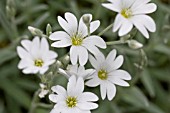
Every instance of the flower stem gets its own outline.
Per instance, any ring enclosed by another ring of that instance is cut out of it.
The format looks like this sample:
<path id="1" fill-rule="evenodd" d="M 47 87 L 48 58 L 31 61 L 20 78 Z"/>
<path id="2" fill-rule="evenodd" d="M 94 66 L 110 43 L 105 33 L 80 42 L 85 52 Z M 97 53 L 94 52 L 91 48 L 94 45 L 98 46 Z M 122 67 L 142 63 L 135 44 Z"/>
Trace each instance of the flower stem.
<path id="1" fill-rule="evenodd" d="M 37 90 L 34 94 L 31 104 L 31 106 L 28 112 L 29 113 L 35 113 L 35 110 L 37 106 L 36 104 L 39 100 L 38 95 L 40 91 L 41 90 Z"/>
<path id="2" fill-rule="evenodd" d="M 48 109 L 53 107 L 53 105 L 52 104 L 48 104 L 40 103 L 36 105 L 38 106 L 37 107 L 47 108 Z"/>
<path id="3" fill-rule="evenodd" d="M 98 34 L 98 36 L 101 36 L 102 35 L 111 28 L 112 28 L 113 24 L 114 23 L 111 24 Z"/>
<path id="4" fill-rule="evenodd" d="M 119 41 L 114 41 L 106 42 L 107 45 L 114 45 L 127 43 L 128 42 L 121 40 L 117 40 Z"/>

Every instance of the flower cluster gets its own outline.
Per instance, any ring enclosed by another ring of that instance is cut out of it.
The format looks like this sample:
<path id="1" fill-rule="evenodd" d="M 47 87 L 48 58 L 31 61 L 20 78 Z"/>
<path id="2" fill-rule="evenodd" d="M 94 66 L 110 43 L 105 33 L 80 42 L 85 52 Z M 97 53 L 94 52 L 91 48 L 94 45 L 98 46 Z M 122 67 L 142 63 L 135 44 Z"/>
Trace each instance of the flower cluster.
<path id="1" fill-rule="evenodd" d="M 60 85 L 52 86 L 51 88 L 52 92 L 49 96 L 50 101 L 54 102 L 55 104 L 54 108 L 51 111 L 51 113 L 91 113 L 90 109 L 91 110 L 95 109 L 99 106 L 95 102 L 99 100 L 98 96 L 93 93 L 89 92 L 83 92 L 85 85 L 89 87 L 95 87 L 100 86 L 100 93 L 103 100 L 107 97 L 111 101 L 115 97 L 116 93 L 116 85 L 128 87 L 129 83 L 125 80 L 131 80 L 131 75 L 126 71 L 119 68 L 123 65 L 124 59 L 123 55 L 117 55 L 116 49 L 113 49 L 108 53 L 107 58 L 99 49 L 106 49 L 106 43 L 103 38 L 97 35 L 91 34 L 95 32 L 100 25 L 100 21 L 98 20 L 92 21 L 92 14 L 85 14 L 80 18 L 79 22 L 73 13 L 66 12 L 63 19 L 61 16 L 58 16 L 58 21 L 60 25 L 65 31 L 54 31 L 56 32 L 49 31 L 48 35 L 44 35 L 42 31 L 38 29 L 29 26 L 29 30 L 35 35 L 42 35 L 42 38 L 36 36 L 32 41 L 28 40 L 22 40 L 21 43 L 22 46 L 17 46 L 17 52 L 21 60 L 18 65 L 18 68 L 22 70 L 23 73 L 28 74 L 40 74 L 42 83 L 46 82 L 46 75 L 58 73 L 64 75 L 68 79 L 67 90 Z M 146 15 L 155 11 L 157 7 L 154 3 L 150 3 L 149 4 L 150 0 L 107 0 L 110 2 L 101 4 L 107 8 L 118 13 L 115 19 L 113 26 L 113 32 L 118 31 L 118 35 L 121 36 L 127 35 L 132 29 L 134 25 L 146 38 L 149 38 L 149 34 L 148 31 L 153 32 L 156 30 L 156 25 L 152 18 Z M 67 57 L 72 63 L 63 68 L 60 61 L 55 62 L 58 55 L 55 51 L 50 50 L 48 40 L 53 41 L 51 47 L 62 48 L 71 46 L 69 50 L 69 57 Z M 39 97 L 42 98 L 50 92 L 49 85 L 47 81 L 47 86 L 43 84 L 40 84 L 41 88 L 41 92 L 39 93 Z M 129 40 L 127 39 L 126 43 L 132 48 L 137 49 L 143 47 L 143 45 L 133 39 Z M 85 69 L 85 65 L 89 62 L 93 68 Z M 50 65 L 51 66 L 56 67 L 53 65 L 57 65 L 56 69 L 49 69 Z M 51 29 L 50 25 L 47 26 Z M 47 37 L 49 38 L 44 38 L 43 36 Z"/>

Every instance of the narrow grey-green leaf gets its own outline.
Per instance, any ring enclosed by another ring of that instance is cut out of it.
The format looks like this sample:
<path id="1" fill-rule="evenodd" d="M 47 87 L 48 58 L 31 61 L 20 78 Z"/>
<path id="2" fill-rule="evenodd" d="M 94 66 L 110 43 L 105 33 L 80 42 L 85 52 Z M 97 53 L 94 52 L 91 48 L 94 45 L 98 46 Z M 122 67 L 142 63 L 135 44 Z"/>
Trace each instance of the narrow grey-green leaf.
<path id="1" fill-rule="evenodd" d="M 152 78 L 150 75 L 150 74 L 147 69 L 144 69 L 141 76 L 141 80 L 144 86 L 148 92 L 151 97 L 154 97 L 155 95 L 155 90 Z"/>
<path id="2" fill-rule="evenodd" d="M 122 90 L 121 90 L 120 94 L 123 100 L 133 105 L 134 106 L 142 108 L 148 107 L 149 105 L 148 99 L 147 98 L 139 88 L 134 86 L 134 87 L 129 88 Z"/>

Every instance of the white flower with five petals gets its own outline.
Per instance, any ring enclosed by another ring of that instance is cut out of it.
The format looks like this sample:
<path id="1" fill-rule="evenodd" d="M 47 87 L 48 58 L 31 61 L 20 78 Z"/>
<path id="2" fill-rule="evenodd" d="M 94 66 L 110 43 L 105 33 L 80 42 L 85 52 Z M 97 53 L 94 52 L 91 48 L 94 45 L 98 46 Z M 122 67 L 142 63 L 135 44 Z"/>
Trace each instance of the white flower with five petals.
<path id="1" fill-rule="evenodd" d="M 49 66 L 55 62 L 55 58 L 59 55 L 53 51 L 49 50 L 49 45 L 46 39 L 47 38 L 42 38 L 41 41 L 39 37 L 36 37 L 32 40 L 34 41 L 27 40 L 23 40 L 22 39 L 21 44 L 23 47 L 19 46 L 17 48 L 17 52 L 21 60 L 18 65 L 18 68 L 23 70 L 22 72 L 26 74 L 35 74 L 39 72 L 41 74 L 43 74 L 48 70 Z"/>
<path id="2" fill-rule="evenodd" d="M 124 86 L 129 86 L 129 84 L 125 81 L 123 80 L 131 80 L 131 77 L 128 72 L 124 71 L 125 70 L 118 69 L 123 63 L 123 57 L 124 56 L 120 55 L 116 58 L 116 50 L 112 50 L 108 55 L 106 58 L 105 58 L 103 54 L 101 52 L 95 59 L 92 55 L 89 60 L 92 65 L 96 70 L 96 72 L 92 75 L 90 80 L 86 82 L 86 85 L 90 87 L 95 87 L 99 85 L 100 85 L 100 90 L 102 99 L 105 99 L 107 93 L 108 100 L 112 100 L 115 96 L 116 92 L 116 88 L 115 85 Z"/>
<path id="3" fill-rule="evenodd" d="M 90 92 L 83 92 L 84 88 L 84 82 L 82 77 L 79 77 L 77 80 L 75 76 L 71 76 L 67 85 L 67 91 L 61 86 L 58 85 L 51 88 L 52 90 L 55 94 L 51 94 L 50 93 L 49 98 L 52 102 L 56 103 L 54 107 L 51 111 L 50 113 L 91 113 L 91 111 L 89 110 L 96 109 L 98 106 L 98 104 L 92 102 L 94 102 L 98 100 L 98 97 L 94 94 Z"/>
<path id="4" fill-rule="evenodd" d="M 80 18 L 79 25 L 77 19 L 72 13 L 67 12 L 66 14 L 65 12 L 65 19 L 61 18 L 63 17 L 58 16 L 58 21 L 60 25 L 65 31 L 57 31 L 51 34 L 49 38 L 52 40 L 57 41 L 51 44 L 53 45 L 50 46 L 56 47 L 58 48 L 71 46 L 70 51 L 70 56 L 71 62 L 74 66 L 79 60 L 79 64 L 82 66 L 86 64 L 88 60 L 88 52 L 89 50 L 92 54 L 96 55 L 99 51 L 97 47 L 104 48 L 106 48 L 106 44 L 102 38 L 96 35 L 88 36 L 88 30 L 86 25 L 83 21 L 83 17 L 86 16 L 86 17 L 88 16 L 90 20 L 90 33 L 92 33 L 99 27 L 100 23 L 101 22 L 97 20 L 91 22 L 92 18 L 92 15 L 90 14 L 85 14 Z"/>
<path id="5" fill-rule="evenodd" d="M 64 75 L 68 78 L 69 78 L 73 75 L 75 75 L 77 77 L 81 77 L 85 80 L 89 78 L 95 71 L 94 69 L 85 69 L 85 67 L 83 66 L 81 66 L 77 64 L 75 65 L 69 65 L 67 66 L 67 70 L 62 70 L 64 69 L 59 68 L 59 72 Z"/>
<path id="6" fill-rule="evenodd" d="M 134 25 L 146 38 L 150 38 L 149 37 L 148 31 L 153 32 L 157 31 L 156 30 L 156 26 L 155 23 L 153 19 L 147 15 L 146 14 L 152 13 L 156 11 L 157 7 L 156 4 L 152 3 L 148 3 L 152 0 L 107 0 L 112 3 L 103 3 L 102 5 L 107 8 L 113 11 L 118 12 L 117 17 L 116 15 L 115 21 L 113 27 L 113 32 L 116 32 L 118 29 L 119 31 L 118 33 L 120 37 L 121 36 L 128 34 L 132 29 Z"/>

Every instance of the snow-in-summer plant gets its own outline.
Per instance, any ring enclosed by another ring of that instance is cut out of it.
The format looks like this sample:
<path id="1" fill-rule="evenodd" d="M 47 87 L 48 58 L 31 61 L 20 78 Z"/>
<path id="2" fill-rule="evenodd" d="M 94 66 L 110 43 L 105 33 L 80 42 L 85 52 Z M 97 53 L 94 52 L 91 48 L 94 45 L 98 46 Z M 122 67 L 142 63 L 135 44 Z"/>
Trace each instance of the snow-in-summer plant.
<path id="1" fill-rule="evenodd" d="M 112 23 L 107 27 L 96 35 L 95 32 L 99 28 L 100 24 L 99 20 L 92 21 L 92 14 L 84 14 L 80 17 L 79 22 L 75 15 L 69 12 L 64 13 L 64 18 L 58 15 L 58 23 L 64 30 L 57 30 L 52 33 L 52 27 L 48 23 L 46 30 L 46 34 L 37 28 L 29 26 L 28 28 L 31 33 L 35 36 L 31 42 L 29 39 L 22 40 L 21 43 L 22 46 L 17 46 L 17 51 L 18 55 L 21 59 L 18 65 L 18 68 L 21 69 L 24 74 L 37 74 L 41 80 L 40 87 L 35 94 L 30 108 L 29 113 L 35 113 L 36 106 L 40 105 L 45 108 L 49 107 L 51 109 L 51 113 L 91 113 L 91 111 L 100 107 L 100 101 L 96 104 L 98 100 L 103 100 L 107 97 L 109 101 L 114 101 L 114 98 L 116 98 L 116 85 L 121 86 L 130 86 L 126 80 L 131 80 L 131 76 L 128 71 L 125 70 L 129 68 L 120 69 L 125 59 L 123 55 L 118 55 L 117 57 L 117 52 L 122 52 L 120 48 L 112 49 L 116 46 L 108 47 L 105 45 L 127 44 L 131 49 L 140 50 L 142 58 L 145 60 L 147 59 L 143 49 L 141 48 L 146 45 L 144 45 L 132 38 L 136 38 L 134 36 L 130 36 L 134 25 L 144 36 L 144 37 L 149 38 L 149 32 L 155 32 L 156 28 L 154 20 L 146 14 L 154 12 L 157 8 L 156 4 L 150 2 L 150 0 L 108 0 L 109 3 L 102 3 L 102 7 L 103 6 L 113 11 L 118 13 L 113 24 Z M 107 43 L 102 36 L 108 30 L 113 26 L 113 32 L 118 31 L 118 36 L 120 36 L 120 40 L 113 40 Z M 54 80 L 60 76 L 65 76 L 66 81 L 68 81 L 67 88 L 61 86 Z M 58 58 L 57 59 L 58 55 L 55 51 L 60 48 L 65 48 L 71 46 L 68 51 L 65 55 Z M 101 98 L 97 96 L 99 94 L 94 94 L 94 90 L 83 92 L 85 88 L 94 87 L 97 89 L 99 88 L 96 86 L 100 86 L 100 90 Z M 41 103 L 38 98 L 45 98 L 49 97 L 47 103 Z M 141 65 L 135 65 L 141 69 L 144 64 L 143 59 Z M 104 51 L 110 53 L 105 57 Z M 50 102 L 51 101 L 56 104 L 54 105 Z M 89 87 L 85 87 L 86 84 Z M 53 51 L 51 50 L 53 47 Z"/>

